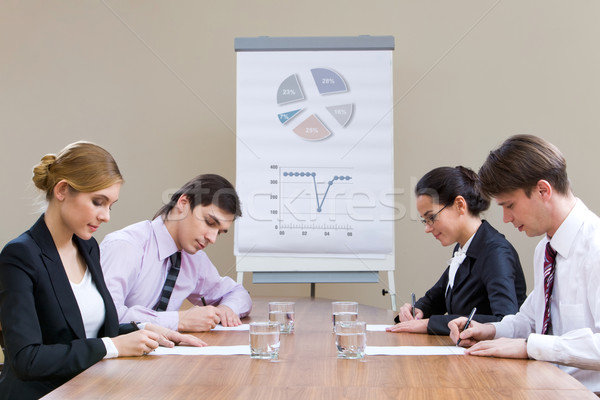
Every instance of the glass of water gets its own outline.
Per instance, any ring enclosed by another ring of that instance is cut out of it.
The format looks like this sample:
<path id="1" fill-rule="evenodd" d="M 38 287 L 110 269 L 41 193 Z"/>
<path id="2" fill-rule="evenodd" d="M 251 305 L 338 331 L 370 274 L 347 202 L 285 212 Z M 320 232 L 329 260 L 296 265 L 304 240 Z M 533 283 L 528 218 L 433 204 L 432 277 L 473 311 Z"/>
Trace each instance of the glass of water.
<path id="1" fill-rule="evenodd" d="M 249 325 L 249 334 L 251 358 L 260 359 L 278 359 L 280 344 L 280 323 L 267 321 L 265 322 L 251 322 Z"/>
<path id="2" fill-rule="evenodd" d="M 366 323 L 363 321 L 341 321 L 336 323 L 336 337 L 337 357 L 343 359 L 361 359 L 365 357 L 366 339 Z"/>
<path id="3" fill-rule="evenodd" d="M 332 303 L 332 313 L 333 331 L 335 332 L 336 327 L 336 323 L 340 321 L 356 321 L 358 317 L 358 303 L 351 301 L 337 301 Z"/>
<path id="4" fill-rule="evenodd" d="M 269 320 L 272 322 L 276 322 L 280 323 L 281 333 L 287 334 L 289 333 L 293 333 L 294 329 L 294 319 L 295 313 L 294 309 L 295 303 L 293 302 L 271 302 L 268 304 L 269 316 Z"/>

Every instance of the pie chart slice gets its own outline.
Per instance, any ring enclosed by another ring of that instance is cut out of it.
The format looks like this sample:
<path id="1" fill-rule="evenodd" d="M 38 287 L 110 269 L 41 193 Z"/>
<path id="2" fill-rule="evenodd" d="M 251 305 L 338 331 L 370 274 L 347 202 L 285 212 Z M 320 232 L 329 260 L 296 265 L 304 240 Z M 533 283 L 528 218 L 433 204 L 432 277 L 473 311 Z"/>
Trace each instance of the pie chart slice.
<path id="1" fill-rule="evenodd" d="M 302 91 L 296 74 L 292 74 L 285 79 L 280 85 L 277 94 L 277 103 L 279 105 L 293 102 L 302 100 L 304 99 L 304 95 Z"/>
<path id="2" fill-rule="evenodd" d="M 321 140 L 331 135 L 331 133 L 323 124 L 317 117 L 314 113 L 308 117 L 295 128 L 293 129 L 294 133 L 303 138 L 309 140 Z"/>
<path id="3" fill-rule="evenodd" d="M 332 106 L 326 107 L 330 113 L 338 122 L 343 128 L 348 123 L 352 115 L 353 109 L 353 104 L 346 104 L 342 105 Z"/>
<path id="4" fill-rule="evenodd" d="M 348 91 L 347 86 L 343 78 L 339 74 L 334 71 L 330 69 L 324 68 L 316 68 L 311 70 L 314 80 L 320 94 L 340 93 Z"/>
<path id="5" fill-rule="evenodd" d="M 284 125 L 297 115 L 299 112 L 303 110 L 304 109 L 299 109 L 279 114 L 278 113 L 278 117 L 281 123 Z"/>

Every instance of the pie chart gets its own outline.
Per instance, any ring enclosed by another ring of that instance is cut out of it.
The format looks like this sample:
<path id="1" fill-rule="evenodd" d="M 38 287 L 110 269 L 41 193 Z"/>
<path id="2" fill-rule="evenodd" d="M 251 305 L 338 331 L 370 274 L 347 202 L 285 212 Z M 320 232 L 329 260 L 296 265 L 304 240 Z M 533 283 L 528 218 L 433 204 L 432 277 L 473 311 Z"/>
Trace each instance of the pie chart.
<path id="1" fill-rule="evenodd" d="M 313 80 L 310 84 L 314 84 L 320 96 L 332 96 L 331 105 L 301 118 L 299 114 L 308 107 L 302 105 L 306 103 L 310 104 L 310 100 L 305 97 L 298 74 L 288 75 L 280 84 L 277 93 L 277 103 L 283 110 L 276 115 L 282 125 L 296 126 L 291 129 L 297 136 L 310 141 L 318 141 L 329 137 L 332 133 L 319 118 L 318 113 L 329 113 L 341 127 L 346 127 L 351 119 L 355 106 L 351 103 L 335 102 L 335 95 L 348 92 L 348 87 L 343 77 L 335 71 L 329 68 L 314 68 L 310 70 Z"/>

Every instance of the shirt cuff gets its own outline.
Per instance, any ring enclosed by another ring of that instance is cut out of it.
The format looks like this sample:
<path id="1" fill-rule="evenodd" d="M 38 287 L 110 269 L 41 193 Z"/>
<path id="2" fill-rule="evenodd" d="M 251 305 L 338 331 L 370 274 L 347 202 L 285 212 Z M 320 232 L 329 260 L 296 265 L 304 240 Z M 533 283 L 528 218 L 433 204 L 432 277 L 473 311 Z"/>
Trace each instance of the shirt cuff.
<path id="1" fill-rule="evenodd" d="M 512 337 L 512 333 L 510 329 L 511 328 L 505 329 L 502 328 L 508 324 L 503 324 L 499 322 L 492 322 L 488 324 L 494 325 L 495 329 L 495 334 L 494 339 L 496 339 L 504 337 Z"/>
<path id="2" fill-rule="evenodd" d="M 104 358 L 105 359 L 118 357 L 119 353 L 116 347 L 111 339 L 107 337 L 103 337 L 102 340 L 105 346 L 107 352 Z"/>
<path id="3" fill-rule="evenodd" d="M 527 341 L 527 351 L 529 358 L 546 361 L 547 360 L 558 360 L 561 356 L 555 352 L 555 344 L 558 338 L 558 337 L 553 335 L 549 335 L 535 334 L 533 333 L 528 336 Z"/>
<path id="4" fill-rule="evenodd" d="M 146 321 L 161 326 L 177 331 L 179 323 L 179 311 L 163 311 L 157 313 L 157 317 L 153 320 Z"/>

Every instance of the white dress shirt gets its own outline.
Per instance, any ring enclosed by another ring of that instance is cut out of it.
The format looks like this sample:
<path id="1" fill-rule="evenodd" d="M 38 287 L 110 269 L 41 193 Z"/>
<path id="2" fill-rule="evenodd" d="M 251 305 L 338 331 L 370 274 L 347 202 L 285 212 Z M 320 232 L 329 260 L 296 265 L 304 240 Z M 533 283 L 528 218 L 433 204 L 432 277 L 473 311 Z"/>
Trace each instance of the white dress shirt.
<path id="1" fill-rule="evenodd" d="M 594 392 L 600 392 L 600 219 L 578 199 L 575 206 L 550 240 L 552 246 L 557 252 L 553 292 L 551 298 L 551 317 L 552 335 L 541 335 L 545 304 L 543 275 L 544 253 L 548 237 L 543 238 L 534 250 L 534 289 L 525 301 L 516 315 L 505 316 L 500 322 L 496 323 L 496 337 L 528 338 L 527 351 L 530 358 L 562 364 L 558 366 L 577 379 Z"/>

